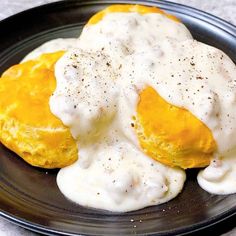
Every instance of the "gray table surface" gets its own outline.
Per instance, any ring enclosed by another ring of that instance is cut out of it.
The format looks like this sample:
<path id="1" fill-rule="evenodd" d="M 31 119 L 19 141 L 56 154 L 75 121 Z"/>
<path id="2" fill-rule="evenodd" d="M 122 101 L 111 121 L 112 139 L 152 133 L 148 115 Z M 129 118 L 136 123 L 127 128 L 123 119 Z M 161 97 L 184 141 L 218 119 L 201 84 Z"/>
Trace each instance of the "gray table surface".
<path id="1" fill-rule="evenodd" d="M 196 8 L 200 9 L 215 15 L 222 18 L 235 25 L 236 25 L 236 0 L 172 0 L 172 2 L 177 2 L 183 4 L 189 5 Z M 39 5 L 57 1 L 58 0 L 0 0 L 0 20 L 5 18 L 16 13 Z M 5 220 L 0 218 L 0 236 L 35 236 L 39 234 L 31 232 L 15 225 Z M 221 236 L 236 236 L 236 227 L 234 229 Z M 236 226 L 236 222 L 235 225 Z"/>

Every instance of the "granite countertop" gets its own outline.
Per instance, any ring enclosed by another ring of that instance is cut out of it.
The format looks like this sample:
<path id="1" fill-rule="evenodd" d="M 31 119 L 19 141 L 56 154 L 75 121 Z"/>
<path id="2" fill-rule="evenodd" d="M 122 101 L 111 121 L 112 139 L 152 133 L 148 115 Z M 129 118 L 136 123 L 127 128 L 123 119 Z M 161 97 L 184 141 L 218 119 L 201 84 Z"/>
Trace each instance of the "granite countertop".
<path id="1" fill-rule="evenodd" d="M 170 0 L 173 2 L 177 2 L 183 4 L 189 5 L 196 8 L 200 9 L 215 15 L 222 18 L 235 25 L 236 25 L 236 0 L 205 0 Z M 32 7 L 51 2 L 54 2 L 58 0 L 33 0 L 35 1 L 29 0 L 1 0 L 0 16 L 0 20 L 5 18 L 16 13 Z M 33 233 L 29 231 L 15 225 L 5 220 L 0 218 L 0 236 L 37 236 L 40 234 Z M 236 227 L 233 230 L 223 235 L 225 236 L 236 236 Z"/>

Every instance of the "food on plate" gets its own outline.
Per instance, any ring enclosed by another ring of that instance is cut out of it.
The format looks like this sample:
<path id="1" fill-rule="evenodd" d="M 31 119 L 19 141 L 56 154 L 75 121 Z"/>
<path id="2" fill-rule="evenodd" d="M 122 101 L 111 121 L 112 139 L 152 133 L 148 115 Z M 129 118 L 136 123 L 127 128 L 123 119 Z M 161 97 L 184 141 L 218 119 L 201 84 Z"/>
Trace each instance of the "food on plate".
<path id="1" fill-rule="evenodd" d="M 26 56 L 21 64 L 14 66 L 5 72 L 0 81 L 0 96 L 4 97 L 11 90 L 11 99 L 0 102 L 1 131 L 0 136 L 1 142 L 33 165 L 48 168 L 62 167 L 57 176 L 58 187 L 67 198 L 81 205 L 91 207 L 120 212 L 135 210 L 148 206 L 164 203 L 176 197 L 182 190 L 186 177 L 184 169 L 190 168 L 207 167 L 198 174 L 198 181 L 200 186 L 211 193 L 220 194 L 236 193 L 236 165 L 235 154 L 236 142 L 233 137 L 236 133 L 236 96 L 235 65 L 227 55 L 215 48 L 194 40 L 186 27 L 175 17 L 168 14 L 157 8 L 137 5 L 113 5 L 94 15 L 87 23 L 78 39 L 57 39 L 46 43 Z M 59 49 L 67 51 L 54 52 Z"/>
<path id="2" fill-rule="evenodd" d="M 31 165 L 46 168 L 60 168 L 71 164 L 77 160 L 77 146 L 70 133 L 68 128 L 63 125 L 61 121 L 54 116 L 50 111 L 49 104 L 49 99 L 56 86 L 54 72 L 54 64 L 65 52 L 58 52 L 51 54 L 45 54 L 36 59 L 13 66 L 3 73 L 0 84 L 0 128 L 1 126 L 0 140 L 4 145 L 16 153 Z"/>

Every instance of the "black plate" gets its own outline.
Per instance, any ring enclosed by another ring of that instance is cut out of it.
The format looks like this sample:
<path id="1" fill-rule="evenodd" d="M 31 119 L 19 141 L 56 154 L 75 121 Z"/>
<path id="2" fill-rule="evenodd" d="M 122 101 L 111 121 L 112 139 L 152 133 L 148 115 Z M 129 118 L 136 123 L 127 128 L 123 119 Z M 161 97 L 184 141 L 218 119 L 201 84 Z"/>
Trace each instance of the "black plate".
<path id="1" fill-rule="evenodd" d="M 222 225 L 226 231 L 235 226 L 236 200 L 235 195 L 219 196 L 209 194 L 201 189 L 196 182 L 196 171 L 189 171 L 187 181 L 183 191 L 177 198 L 163 205 L 147 208 L 137 211 L 124 214 L 119 214 L 80 207 L 65 199 L 58 189 L 55 180 L 57 171 L 47 171 L 31 167 L 6 148 L 0 145 L 0 215 L 19 225 L 41 233 L 73 235 L 77 234 L 98 235 L 119 234 L 123 235 L 138 234 L 173 235 L 194 232 L 204 229 L 209 226 L 213 227 L 215 236 L 223 231 L 217 231 Z M 92 14 L 113 3 L 135 3 L 158 6 L 180 18 L 190 30 L 195 38 L 201 41 L 215 46 L 226 52 L 236 62 L 236 28 L 223 20 L 197 10 L 177 4 L 160 1 L 92 1 L 83 1 L 64 1 L 50 4 L 32 9 L 8 18 L 0 23 L 0 72 L 19 61 L 24 55 L 39 45 L 48 40 L 59 37 L 65 37 L 78 36 L 84 24 Z M 220 223 L 227 220 L 224 224 Z"/>

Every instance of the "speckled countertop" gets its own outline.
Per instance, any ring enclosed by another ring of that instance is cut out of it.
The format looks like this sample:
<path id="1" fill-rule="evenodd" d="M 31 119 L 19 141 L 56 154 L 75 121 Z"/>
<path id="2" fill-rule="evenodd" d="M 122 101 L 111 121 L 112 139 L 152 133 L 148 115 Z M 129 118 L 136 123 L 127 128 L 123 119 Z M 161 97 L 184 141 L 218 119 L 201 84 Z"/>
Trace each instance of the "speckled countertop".
<path id="1" fill-rule="evenodd" d="M 183 4 L 189 5 L 196 8 L 200 9 L 215 15 L 222 18 L 235 25 L 236 25 L 236 0 L 179 0 L 172 0 L 172 2 L 177 2 Z M 16 13 L 32 7 L 51 2 L 54 2 L 58 0 L 0 0 L 0 20 L 5 18 Z M 37 236 L 40 234 L 33 233 L 6 221 L 6 220 L 0 218 L 0 236 Z M 233 231 L 228 232 L 223 236 L 236 236 L 236 229 L 235 227 Z M 235 225 L 236 226 L 236 222 Z"/>

